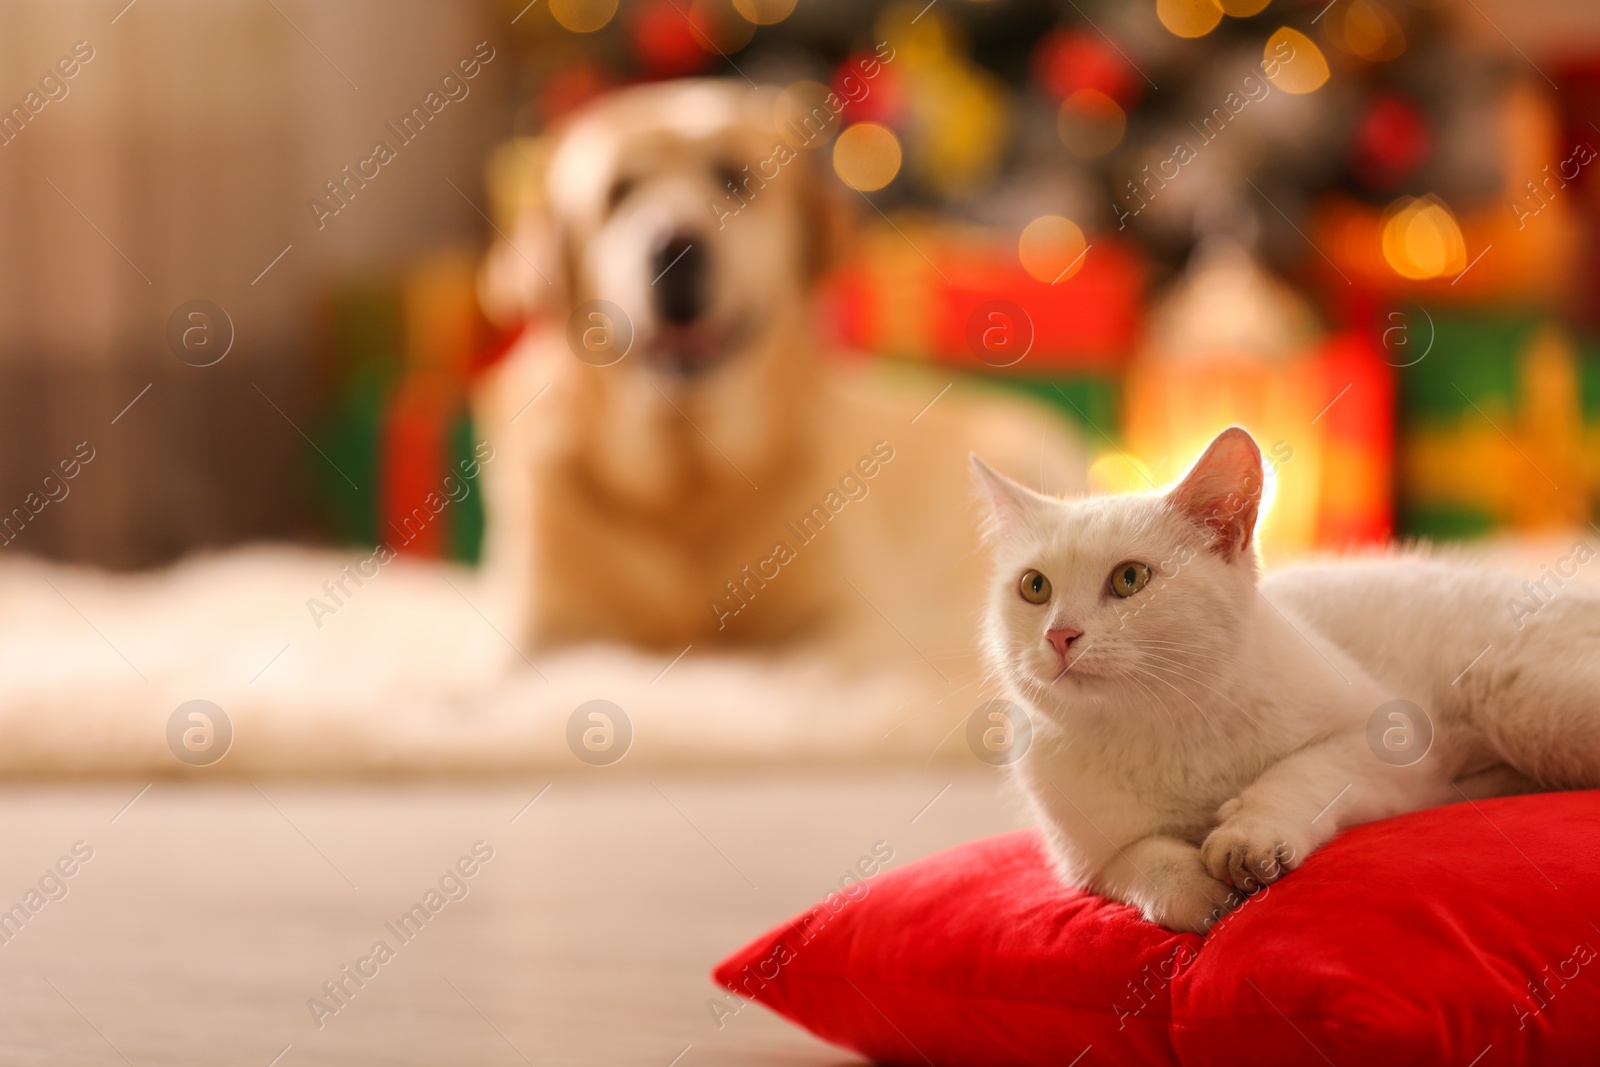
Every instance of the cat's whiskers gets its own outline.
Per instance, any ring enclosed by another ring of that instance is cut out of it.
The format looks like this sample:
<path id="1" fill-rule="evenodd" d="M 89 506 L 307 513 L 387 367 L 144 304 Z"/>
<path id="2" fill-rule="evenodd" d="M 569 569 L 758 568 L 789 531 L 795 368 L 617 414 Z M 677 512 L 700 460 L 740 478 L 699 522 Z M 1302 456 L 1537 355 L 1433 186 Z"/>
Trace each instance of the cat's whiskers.
<path id="1" fill-rule="evenodd" d="M 1200 704 L 1181 688 L 1169 681 L 1139 665 L 1130 665 L 1131 670 L 1168 686 L 1188 700 L 1218 737 L 1224 736 L 1222 732 Z"/>
<path id="2" fill-rule="evenodd" d="M 1168 671 L 1183 680 L 1200 686 L 1210 691 L 1235 708 L 1240 714 L 1253 723 L 1258 721 L 1258 716 L 1246 709 L 1226 694 L 1207 683 L 1199 672 L 1192 668 L 1185 667 L 1151 658 L 1146 661 L 1146 666 L 1154 669 Z"/>
<path id="3" fill-rule="evenodd" d="M 1215 659 L 1218 655 L 1218 649 L 1214 646 L 1176 640 L 1144 637 L 1128 637 L 1128 641 L 1135 645 L 1166 648 L 1175 651 L 1198 653 L 1205 659 Z"/>
<path id="4" fill-rule="evenodd" d="M 1206 649 L 1214 648 L 1214 645 L 1168 636 L 1159 637 L 1145 634 L 1133 636 L 1129 639 L 1135 639 L 1183 646 L 1188 647 Z"/>
<path id="5" fill-rule="evenodd" d="M 1128 645 L 1142 652 L 1148 652 L 1196 669 L 1208 667 L 1214 664 L 1227 665 L 1228 660 L 1221 650 L 1211 646 L 1153 638 L 1126 638 Z"/>
<path id="6" fill-rule="evenodd" d="M 1025 695 L 1031 694 L 1030 700 L 1037 705 L 1044 705 L 1050 695 L 1053 682 L 1046 682 L 1031 673 L 1019 674 L 1016 679 L 1021 683 L 1020 687 L 1024 690 Z"/>
<path id="7" fill-rule="evenodd" d="M 1208 673 L 1203 665 L 1181 661 L 1169 656 L 1164 656 L 1157 650 L 1140 650 L 1143 654 L 1140 662 L 1147 666 L 1157 667 L 1203 683 L 1214 675 Z"/>
<path id="8" fill-rule="evenodd" d="M 1165 643 L 1140 639 L 1130 639 L 1128 643 L 1129 647 L 1145 655 L 1163 659 L 1194 669 L 1204 669 L 1214 665 L 1227 666 L 1225 661 L 1215 650 L 1187 647 L 1176 647 Z"/>
<path id="9" fill-rule="evenodd" d="M 1228 666 L 1227 661 L 1215 651 L 1183 648 L 1175 648 L 1152 642 L 1131 639 L 1128 646 L 1138 652 L 1144 659 L 1183 669 L 1202 677 L 1217 677 L 1212 671 L 1213 666 Z"/>
<path id="10" fill-rule="evenodd" d="M 1172 713 L 1170 707 L 1152 690 L 1134 675 L 1130 674 L 1123 676 L 1121 680 L 1136 686 L 1147 695 L 1154 704 L 1160 707 L 1168 716 L 1175 729 L 1178 725 L 1176 718 Z"/>

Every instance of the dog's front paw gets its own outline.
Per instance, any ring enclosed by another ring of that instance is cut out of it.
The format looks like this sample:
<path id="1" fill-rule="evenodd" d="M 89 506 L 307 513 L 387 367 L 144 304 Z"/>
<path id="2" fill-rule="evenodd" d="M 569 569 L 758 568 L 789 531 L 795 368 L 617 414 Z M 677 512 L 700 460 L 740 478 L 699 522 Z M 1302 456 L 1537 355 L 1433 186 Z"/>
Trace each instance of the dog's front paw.
<path id="1" fill-rule="evenodd" d="M 1223 807 L 1223 823 L 1210 833 L 1201 846 L 1202 859 L 1211 876 L 1247 893 L 1274 883 L 1304 858 L 1305 848 L 1301 836 L 1268 819 L 1250 815 L 1236 799 Z"/>

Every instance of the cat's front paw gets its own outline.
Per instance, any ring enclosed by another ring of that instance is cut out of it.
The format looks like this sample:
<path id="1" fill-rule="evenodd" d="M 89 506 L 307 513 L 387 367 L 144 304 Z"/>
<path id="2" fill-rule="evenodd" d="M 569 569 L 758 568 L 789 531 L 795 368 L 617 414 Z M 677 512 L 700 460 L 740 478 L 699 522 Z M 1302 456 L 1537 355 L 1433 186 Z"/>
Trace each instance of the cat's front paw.
<path id="1" fill-rule="evenodd" d="M 1202 859 L 1211 876 L 1247 893 L 1274 883 L 1303 859 L 1306 850 L 1301 836 L 1268 819 L 1248 814 L 1236 799 L 1222 808 L 1223 822 L 1207 836 L 1201 847 Z"/>
<path id="2" fill-rule="evenodd" d="M 1143 909 L 1146 919 L 1171 930 L 1205 935 L 1216 922 L 1244 901 L 1245 896 L 1225 883 L 1211 877 L 1196 866 L 1192 873 L 1146 902 Z"/>

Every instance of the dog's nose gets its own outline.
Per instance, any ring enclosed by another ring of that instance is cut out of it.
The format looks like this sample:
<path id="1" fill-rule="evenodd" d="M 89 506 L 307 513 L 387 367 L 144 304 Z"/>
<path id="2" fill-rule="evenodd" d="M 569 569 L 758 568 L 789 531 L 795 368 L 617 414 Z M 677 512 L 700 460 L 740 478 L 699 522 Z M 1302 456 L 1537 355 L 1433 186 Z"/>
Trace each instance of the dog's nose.
<path id="1" fill-rule="evenodd" d="M 695 235 L 680 232 L 671 235 L 659 245 L 652 259 L 652 294 L 655 310 L 662 320 L 675 325 L 688 325 L 699 319 L 706 310 L 708 299 L 708 263 L 704 241 Z"/>
<path id="2" fill-rule="evenodd" d="M 1072 641 L 1082 636 L 1082 630 L 1066 627 L 1047 629 L 1046 637 L 1049 642 L 1063 658 L 1067 655 L 1067 651 Z"/>

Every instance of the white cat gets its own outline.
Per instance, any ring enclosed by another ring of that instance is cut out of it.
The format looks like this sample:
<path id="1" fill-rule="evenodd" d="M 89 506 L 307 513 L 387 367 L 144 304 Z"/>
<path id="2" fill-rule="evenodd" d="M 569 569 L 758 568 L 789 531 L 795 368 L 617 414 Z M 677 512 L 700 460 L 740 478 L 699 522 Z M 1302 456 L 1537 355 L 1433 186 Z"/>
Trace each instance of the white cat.
<path id="1" fill-rule="evenodd" d="M 1148 919 L 1173 929 L 1204 932 L 1248 892 L 1274 881 L 1345 827 L 1451 801 L 1539 789 L 1600 786 L 1600 591 L 1570 586 L 1534 611 L 1516 579 L 1410 553 L 1287 569 L 1258 581 L 1255 529 L 1264 480 L 1261 452 L 1247 431 L 1234 427 L 1221 433 L 1185 477 L 1167 493 L 1060 500 L 1040 496 L 973 461 L 994 505 L 990 531 L 999 569 L 983 624 L 987 660 L 1033 723 L 1033 742 L 1016 764 L 1064 881 L 1140 908 Z"/>

